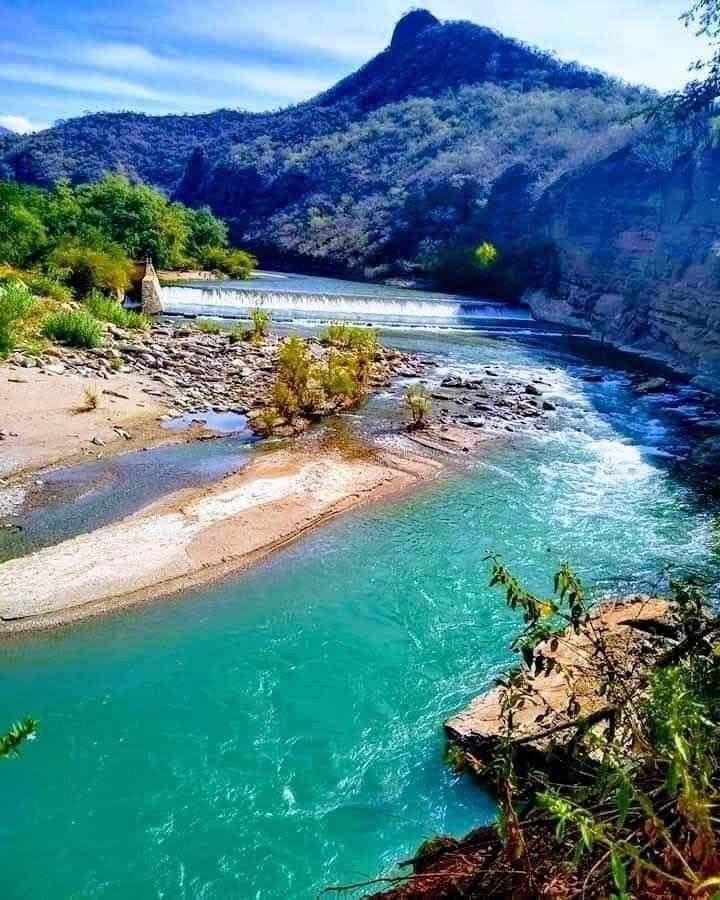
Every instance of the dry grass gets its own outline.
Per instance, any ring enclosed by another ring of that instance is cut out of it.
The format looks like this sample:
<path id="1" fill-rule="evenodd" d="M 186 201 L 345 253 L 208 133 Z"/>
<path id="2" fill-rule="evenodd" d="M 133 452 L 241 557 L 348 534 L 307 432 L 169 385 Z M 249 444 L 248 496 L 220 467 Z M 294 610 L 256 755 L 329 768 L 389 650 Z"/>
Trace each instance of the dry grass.
<path id="1" fill-rule="evenodd" d="M 83 400 L 81 404 L 77 408 L 77 412 L 90 412 L 99 408 L 101 402 L 100 393 L 95 386 L 89 386 L 84 389 Z"/>

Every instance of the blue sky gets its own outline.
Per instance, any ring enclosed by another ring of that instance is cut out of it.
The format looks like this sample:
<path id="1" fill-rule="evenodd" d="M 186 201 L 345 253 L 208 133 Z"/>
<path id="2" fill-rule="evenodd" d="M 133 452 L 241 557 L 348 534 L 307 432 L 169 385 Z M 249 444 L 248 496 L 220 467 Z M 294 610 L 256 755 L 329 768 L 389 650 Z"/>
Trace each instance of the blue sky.
<path id="1" fill-rule="evenodd" d="M 408 9 L 413 0 L 368 0 L 361 4 L 347 0 L 141 0 L 0 0 L 0 123 L 20 132 L 95 110 L 135 109 L 150 113 L 201 112 L 224 106 L 256 110 L 271 109 L 309 98 L 351 71 L 387 45 L 395 22 Z M 438 0 L 426 6 L 440 19 L 468 19 L 622 77 L 666 90 L 685 83 L 688 64 L 701 53 L 701 43 L 677 21 L 688 0 Z"/>

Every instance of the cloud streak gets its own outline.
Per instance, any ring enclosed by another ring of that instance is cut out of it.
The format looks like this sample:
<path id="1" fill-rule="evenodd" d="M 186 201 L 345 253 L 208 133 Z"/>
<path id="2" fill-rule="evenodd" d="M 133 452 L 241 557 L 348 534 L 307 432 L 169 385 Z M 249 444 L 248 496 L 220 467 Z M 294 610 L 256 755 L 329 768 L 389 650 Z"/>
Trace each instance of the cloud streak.
<path id="1" fill-rule="evenodd" d="M 27 85 L 39 86 L 81 93 L 85 95 L 142 100 L 157 102 L 175 102 L 176 98 L 169 94 L 152 90 L 138 83 L 115 77 L 106 76 L 98 73 L 87 73 L 42 67 L 26 63 L 0 63 L 0 80 Z"/>
<path id="2" fill-rule="evenodd" d="M 208 61 L 190 57 L 163 57 L 142 47 L 125 44 L 100 44 L 87 47 L 81 52 L 80 59 L 89 65 L 105 69 L 115 69 L 153 76 L 169 76 L 209 85 L 223 85 L 226 89 L 231 87 L 246 88 L 262 93 L 272 98 L 293 101 L 308 98 L 332 85 L 332 78 L 320 76 L 271 65 L 239 65 L 218 60 L 215 64 L 208 65 Z"/>

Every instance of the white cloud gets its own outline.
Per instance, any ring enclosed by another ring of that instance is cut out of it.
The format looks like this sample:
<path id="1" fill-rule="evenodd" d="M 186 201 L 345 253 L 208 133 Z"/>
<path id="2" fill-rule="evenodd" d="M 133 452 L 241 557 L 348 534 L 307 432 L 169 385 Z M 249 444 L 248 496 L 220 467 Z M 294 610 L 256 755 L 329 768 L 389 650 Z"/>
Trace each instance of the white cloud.
<path id="1" fill-rule="evenodd" d="M 0 65 L 0 79 L 16 83 L 36 85 L 67 90 L 84 94 L 137 99 L 175 104 L 179 100 L 175 96 L 149 89 L 142 85 L 123 79 L 86 72 L 50 69 L 29 64 L 4 64 Z"/>
<path id="2" fill-rule="evenodd" d="M 33 123 L 24 116 L 10 115 L 0 115 L 0 126 L 8 129 L 11 131 L 22 134 L 43 130 L 50 126 L 44 123 Z"/>
<path id="3" fill-rule="evenodd" d="M 298 70 L 278 66 L 228 63 L 219 58 L 210 62 L 189 56 L 177 57 L 161 56 L 142 47 L 118 43 L 104 43 L 89 46 L 80 51 L 78 60 L 101 69 L 117 69 L 153 77 L 170 76 L 179 84 L 183 78 L 188 82 L 210 85 L 222 85 L 224 95 L 233 89 L 248 89 L 278 100 L 295 101 L 309 98 L 331 86 L 334 80 L 332 76 L 320 76 L 305 68 Z M 236 105 L 241 105 L 241 99 L 238 95 Z"/>
<path id="4" fill-rule="evenodd" d="M 114 43 L 101 43 L 86 47 L 81 54 L 81 59 L 92 65 L 102 68 L 141 71 L 156 71 L 159 67 L 162 68 L 162 60 L 141 46 L 132 44 Z"/>

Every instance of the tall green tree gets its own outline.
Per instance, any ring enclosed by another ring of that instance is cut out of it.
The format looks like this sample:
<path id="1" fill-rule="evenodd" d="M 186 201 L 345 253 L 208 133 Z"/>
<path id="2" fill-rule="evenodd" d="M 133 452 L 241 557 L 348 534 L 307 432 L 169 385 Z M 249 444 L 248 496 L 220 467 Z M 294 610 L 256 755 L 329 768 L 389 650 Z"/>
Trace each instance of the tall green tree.
<path id="1" fill-rule="evenodd" d="M 47 242 L 47 235 L 40 209 L 40 192 L 25 188 L 13 182 L 0 182 L 0 262 L 22 267 L 27 265 L 39 257 Z"/>
<path id="2" fill-rule="evenodd" d="M 185 249 L 189 236 L 189 227 L 185 209 L 178 204 L 172 204 L 150 187 L 131 185 L 127 178 L 121 175 L 107 175 L 100 182 L 78 188 L 77 195 L 81 207 L 84 229 L 93 229 L 106 236 L 110 242 L 121 247 L 132 257 L 137 259 L 149 253 L 159 267 L 174 267 L 183 265 L 186 259 Z"/>
<path id="3" fill-rule="evenodd" d="M 200 260 L 208 248 L 226 248 L 228 240 L 228 234 L 227 227 L 223 221 L 214 216 L 207 206 L 197 210 L 186 210 L 189 231 L 187 245 L 187 252 L 195 260 Z"/>

